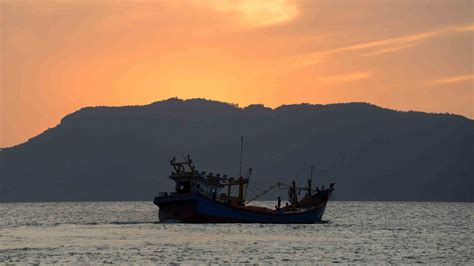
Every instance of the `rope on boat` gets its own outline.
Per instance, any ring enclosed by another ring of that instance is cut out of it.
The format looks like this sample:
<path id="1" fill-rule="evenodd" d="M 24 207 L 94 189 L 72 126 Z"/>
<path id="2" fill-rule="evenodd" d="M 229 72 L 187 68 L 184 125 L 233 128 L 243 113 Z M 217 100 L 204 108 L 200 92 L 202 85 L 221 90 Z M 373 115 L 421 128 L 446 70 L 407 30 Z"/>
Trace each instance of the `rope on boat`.
<path id="1" fill-rule="evenodd" d="M 268 192 L 281 185 L 281 183 L 277 183 L 275 184 L 263 192 L 257 195 L 253 198 L 245 202 L 245 204 L 247 204 L 255 200 Z"/>
<path id="2" fill-rule="evenodd" d="M 254 195 L 257 195 L 262 192 L 258 192 L 257 190 L 257 192 L 250 187 L 248 188 L 250 192 Z"/>

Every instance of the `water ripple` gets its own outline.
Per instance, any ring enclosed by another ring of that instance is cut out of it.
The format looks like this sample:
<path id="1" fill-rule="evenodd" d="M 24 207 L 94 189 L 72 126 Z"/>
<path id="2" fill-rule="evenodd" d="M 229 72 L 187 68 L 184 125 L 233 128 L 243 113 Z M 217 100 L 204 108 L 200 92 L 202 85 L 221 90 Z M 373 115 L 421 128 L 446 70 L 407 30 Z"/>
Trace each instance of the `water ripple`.
<path id="1" fill-rule="evenodd" d="M 474 213 L 474 203 L 417 203 L 389 202 L 330 202 L 325 215 L 326 221 L 320 224 L 302 225 L 230 224 L 202 224 L 158 223 L 157 208 L 150 202 L 85 202 L 81 203 L 18 203 L 0 204 L 0 263 L 193 263 L 281 263 L 285 264 L 302 263 L 368 263 L 372 264 L 387 263 L 437 263 L 472 264 L 474 247 L 472 218 Z M 271 207 L 272 203 L 260 202 Z"/>

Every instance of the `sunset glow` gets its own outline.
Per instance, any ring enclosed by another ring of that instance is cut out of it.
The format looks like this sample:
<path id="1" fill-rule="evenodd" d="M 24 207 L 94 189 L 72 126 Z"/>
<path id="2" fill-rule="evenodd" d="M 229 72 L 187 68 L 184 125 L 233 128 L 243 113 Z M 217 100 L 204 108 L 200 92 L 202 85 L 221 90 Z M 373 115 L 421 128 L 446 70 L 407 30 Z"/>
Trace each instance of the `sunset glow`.
<path id="1" fill-rule="evenodd" d="M 275 107 L 283 104 L 302 103 L 368 102 L 388 108 L 431 112 L 454 113 L 474 118 L 474 99 L 473 42 L 474 32 L 473 1 L 284 1 L 223 0 L 197 1 L 187 0 L 177 1 L 18 1 L 0 1 L 0 147 L 16 145 L 58 124 L 62 117 L 85 106 L 112 105 L 141 105 L 173 97 L 188 98 L 204 98 L 234 103 L 244 106 L 254 103 Z"/>

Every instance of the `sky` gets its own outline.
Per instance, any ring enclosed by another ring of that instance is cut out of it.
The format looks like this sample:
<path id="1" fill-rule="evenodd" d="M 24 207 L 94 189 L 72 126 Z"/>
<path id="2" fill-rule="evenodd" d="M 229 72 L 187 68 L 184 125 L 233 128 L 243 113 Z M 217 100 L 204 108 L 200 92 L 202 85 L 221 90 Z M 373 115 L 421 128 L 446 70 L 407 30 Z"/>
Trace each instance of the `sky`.
<path id="1" fill-rule="evenodd" d="M 474 1 L 450 0 L 327 0 L 286 1 L 228 0 L 166 0 L 158 1 L 64 0 L 56 1 L 0 0 L 0 148 L 16 145 L 58 124 L 65 115 L 87 106 L 105 106 L 141 105 L 173 97 L 214 99 L 244 106 L 257 103 L 272 107 L 288 104 L 308 103 L 321 104 L 345 102 L 368 102 L 387 108 L 442 113 L 456 113 L 474 119 L 474 73 L 473 69 Z"/>

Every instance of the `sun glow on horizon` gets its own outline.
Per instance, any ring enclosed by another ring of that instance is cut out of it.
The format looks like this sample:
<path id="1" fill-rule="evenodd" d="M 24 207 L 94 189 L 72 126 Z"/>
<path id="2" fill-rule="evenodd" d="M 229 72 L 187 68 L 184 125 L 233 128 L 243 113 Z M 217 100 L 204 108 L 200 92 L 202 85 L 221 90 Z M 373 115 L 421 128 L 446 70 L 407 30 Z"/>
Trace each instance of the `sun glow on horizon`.
<path id="1" fill-rule="evenodd" d="M 1 40 L 0 61 L 0 148 L 17 144 L 57 124 L 62 117 L 85 106 L 101 106 L 140 105 L 173 97 L 185 99 L 202 98 L 234 103 L 243 106 L 260 103 L 273 108 L 285 104 L 311 103 L 368 102 L 392 109 L 455 113 L 474 118 L 473 40 L 474 34 L 473 1 L 396 2 L 392 4 L 370 1 L 264 1 L 242 0 L 176 1 L 0 1 L 1 14 L 0 19 Z"/>

